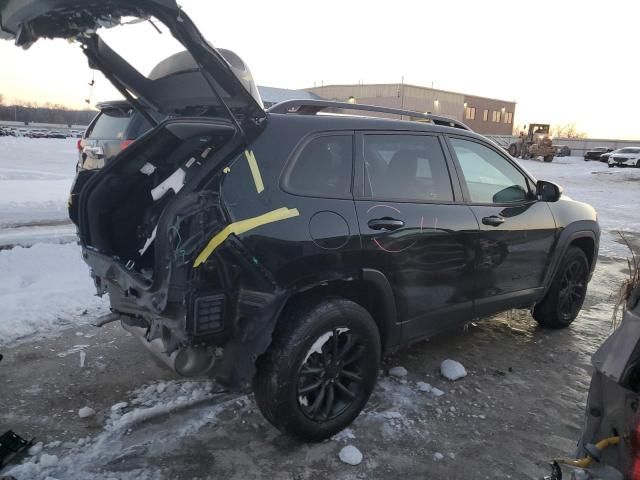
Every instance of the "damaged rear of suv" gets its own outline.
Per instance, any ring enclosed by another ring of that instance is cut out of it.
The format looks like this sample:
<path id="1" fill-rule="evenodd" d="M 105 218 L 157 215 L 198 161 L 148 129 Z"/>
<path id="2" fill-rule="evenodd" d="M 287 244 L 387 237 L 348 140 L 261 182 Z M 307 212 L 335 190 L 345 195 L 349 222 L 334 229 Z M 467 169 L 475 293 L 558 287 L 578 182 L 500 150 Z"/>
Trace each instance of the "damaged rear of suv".
<path id="1" fill-rule="evenodd" d="M 118 1 L 97 2 L 89 1 L 9 1 L 2 10 L 2 35 L 14 38 L 18 45 L 27 47 L 40 38 L 70 38 L 79 43 L 92 68 L 99 69 L 154 128 L 100 170 L 80 171 L 74 184 L 69 209 L 72 220 L 76 223 L 85 261 L 89 264 L 100 296 L 108 292 L 114 314 L 120 315 L 126 328 L 148 330 L 145 335 L 152 349 L 157 341 L 175 370 L 182 374 L 191 375 L 207 370 L 216 355 L 200 345 L 224 344 L 232 329 L 223 320 L 233 317 L 240 308 L 257 308 L 266 315 L 270 308 L 277 308 L 279 297 L 264 273 L 251 280 L 246 280 L 241 268 L 214 266 L 214 258 L 207 255 L 196 258 L 213 235 L 231 222 L 219 192 L 223 170 L 263 129 L 265 112 L 250 73 L 240 58 L 229 53 L 224 57 L 206 42 L 190 19 L 172 0 L 141 0 L 132 2 Z M 168 57 L 146 76 L 140 73 L 109 46 L 98 33 L 99 27 L 110 27 L 153 17 L 163 23 L 188 51 Z M 237 378 L 229 378 L 229 382 L 246 383 L 249 373 L 236 368 Z M 247 255 L 238 250 L 236 256 Z M 244 336 L 249 343 L 251 333 Z"/>
<path id="2" fill-rule="evenodd" d="M 68 213 L 77 226 L 83 257 L 90 268 L 99 295 L 109 294 L 112 313 L 101 321 L 117 320 L 182 376 L 212 373 L 219 382 L 235 390 L 252 386 L 261 412 L 277 428 L 308 441 L 330 437 L 354 420 L 365 405 L 375 385 L 382 353 L 499 311 L 514 308 L 532 308 L 535 319 L 544 327 L 566 328 L 579 313 L 597 257 L 599 229 L 593 208 L 563 197 L 558 186 L 534 179 L 495 145 L 457 121 L 414 112 L 310 100 L 284 102 L 265 112 L 248 68 L 237 55 L 213 49 L 174 0 L 8 0 L 0 10 L 0 34 L 26 48 L 39 38 L 68 38 L 79 43 L 91 67 L 99 69 L 153 127 L 101 168 L 77 172 Z M 98 32 L 147 20 L 164 24 L 181 46 L 144 76 L 110 47 Z M 336 115 L 315 115 L 323 110 L 355 109 L 418 118 L 420 122 Z"/>

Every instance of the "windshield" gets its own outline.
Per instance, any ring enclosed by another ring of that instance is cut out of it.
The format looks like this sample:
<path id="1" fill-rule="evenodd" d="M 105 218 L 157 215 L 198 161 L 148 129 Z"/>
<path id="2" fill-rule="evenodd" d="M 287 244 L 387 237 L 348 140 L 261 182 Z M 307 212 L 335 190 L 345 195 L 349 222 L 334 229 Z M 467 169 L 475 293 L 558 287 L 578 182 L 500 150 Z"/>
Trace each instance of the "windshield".
<path id="1" fill-rule="evenodd" d="M 636 154 L 640 153 L 640 148 L 623 148 L 617 151 L 619 152 L 616 153 L 625 154 Z"/>

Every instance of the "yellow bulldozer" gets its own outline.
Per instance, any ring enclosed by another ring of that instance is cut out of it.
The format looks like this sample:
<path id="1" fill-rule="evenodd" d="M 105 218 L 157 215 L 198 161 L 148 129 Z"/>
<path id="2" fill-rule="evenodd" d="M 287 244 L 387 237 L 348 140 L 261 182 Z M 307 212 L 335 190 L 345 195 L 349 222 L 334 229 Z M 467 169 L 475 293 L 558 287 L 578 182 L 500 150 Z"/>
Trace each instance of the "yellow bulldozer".
<path id="1" fill-rule="evenodd" d="M 550 131 L 550 124 L 530 124 L 528 130 L 528 134 L 521 133 L 520 138 L 515 142 L 511 143 L 508 149 L 509 153 L 514 157 L 525 158 L 523 159 L 542 157 L 545 162 L 551 162 L 556 154 L 556 149 L 552 144 L 552 138 L 549 133 Z"/>

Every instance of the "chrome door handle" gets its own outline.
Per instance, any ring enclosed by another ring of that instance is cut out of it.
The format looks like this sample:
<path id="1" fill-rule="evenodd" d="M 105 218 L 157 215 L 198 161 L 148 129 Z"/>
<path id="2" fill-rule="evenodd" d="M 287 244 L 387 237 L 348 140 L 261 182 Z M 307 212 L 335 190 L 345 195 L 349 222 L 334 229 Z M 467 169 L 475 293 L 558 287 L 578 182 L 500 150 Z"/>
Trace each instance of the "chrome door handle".
<path id="1" fill-rule="evenodd" d="M 369 220 L 368 225 L 370 229 L 375 230 L 386 230 L 391 231 L 395 230 L 404 226 L 404 221 L 387 217 L 382 218 Z"/>
<path id="2" fill-rule="evenodd" d="M 482 218 L 482 222 L 484 225 L 495 226 L 499 226 L 504 223 L 505 219 L 502 217 L 494 215 Z"/>

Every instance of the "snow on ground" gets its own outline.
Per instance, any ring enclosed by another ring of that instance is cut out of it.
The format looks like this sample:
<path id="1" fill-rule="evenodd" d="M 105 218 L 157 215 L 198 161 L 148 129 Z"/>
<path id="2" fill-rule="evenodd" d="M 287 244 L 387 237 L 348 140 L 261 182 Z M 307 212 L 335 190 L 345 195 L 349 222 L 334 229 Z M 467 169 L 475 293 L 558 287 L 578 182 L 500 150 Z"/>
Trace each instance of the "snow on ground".
<path id="1" fill-rule="evenodd" d="M 75 175 L 75 167 L 77 160 L 76 139 L 32 139 L 24 137 L 0 137 L 0 228 L 15 225 L 34 224 L 48 222 L 68 221 L 67 212 L 67 203 L 71 184 Z"/>
<path id="2" fill-rule="evenodd" d="M 573 199 L 591 204 L 598 211 L 598 218 L 602 231 L 600 254 L 626 258 L 629 251 L 617 241 L 619 236 L 616 231 L 640 233 L 640 216 L 638 212 L 640 204 L 640 169 L 630 168 L 608 168 L 608 164 L 595 161 L 585 162 L 582 157 L 556 157 L 551 164 L 537 160 L 517 160 L 520 164 L 538 180 L 547 180 L 558 184 L 563 187 L 565 195 Z"/>
<path id="3" fill-rule="evenodd" d="M 80 249 L 75 243 L 66 244 L 37 244 L 29 248 L 17 247 L 10 250 L 0 250 L 0 330 L 0 346 L 8 345 L 18 339 L 34 334 L 44 334 L 79 323 L 84 323 L 98 314 L 107 312 L 107 302 L 94 296 L 95 290 L 86 265 L 80 256 Z"/>
<path id="4" fill-rule="evenodd" d="M 95 291 L 86 265 L 81 259 L 79 247 L 73 243 L 55 244 L 75 241 L 75 227 L 68 224 L 67 203 L 71 184 L 75 174 L 75 164 L 77 160 L 76 139 L 32 139 L 21 137 L 0 137 L 0 247 L 8 245 L 34 245 L 28 249 L 19 247 L 0 251 L 0 345 L 7 345 L 28 335 L 51 333 L 73 324 L 82 323 L 100 313 L 106 312 L 106 302 L 94 296 Z M 55 242 L 50 244 L 37 242 Z"/>
<path id="5" fill-rule="evenodd" d="M 115 479 L 122 480 L 155 479 L 164 478 L 159 467 L 155 464 L 154 459 L 174 449 L 183 438 L 193 434 L 207 425 L 216 425 L 218 413 L 235 408 L 246 409 L 250 402 L 247 396 L 238 397 L 217 393 L 214 382 L 206 381 L 175 381 L 161 382 L 141 387 L 131 392 L 132 400 L 114 405 L 107 417 L 103 431 L 94 437 L 85 437 L 61 445 L 57 443 L 34 449 L 33 455 L 22 463 L 4 472 L 21 480 L 56 478 L 67 480 L 106 480 Z M 150 465 L 118 472 L 103 472 L 104 467 L 119 462 L 125 464 L 127 457 L 145 450 Z M 64 456 L 55 455 L 50 452 L 60 452 L 59 446 L 65 449 Z M 163 418 L 163 423 L 156 425 L 153 419 Z M 220 402 L 211 408 L 210 402 L 214 399 Z M 170 426 L 165 422 L 170 413 Z"/>

